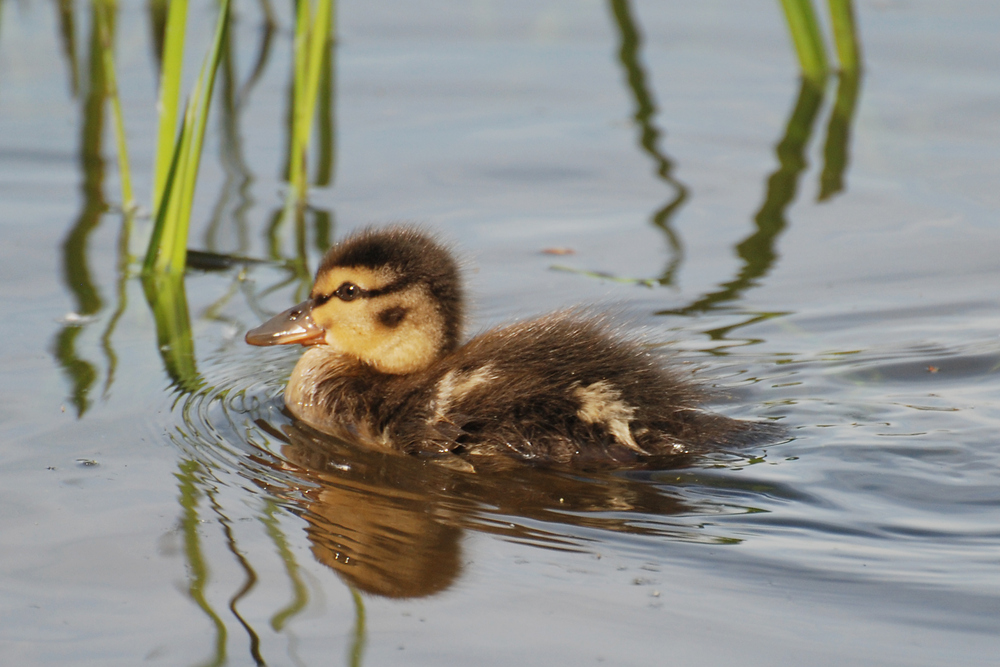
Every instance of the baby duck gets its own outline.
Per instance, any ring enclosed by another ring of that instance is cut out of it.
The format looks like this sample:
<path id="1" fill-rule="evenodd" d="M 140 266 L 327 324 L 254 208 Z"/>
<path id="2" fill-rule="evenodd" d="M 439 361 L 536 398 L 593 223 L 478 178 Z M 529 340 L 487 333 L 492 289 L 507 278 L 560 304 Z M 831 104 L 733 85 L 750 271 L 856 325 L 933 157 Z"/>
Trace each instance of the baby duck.
<path id="1" fill-rule="evenodd" d="M 423 231 L 409 226 L 364 229 L 335 245 L 322 260 L 309 298 L 247 333 L 246 340 L 251 345 L 300 344 L 308 347 L 294 368 L 283 397 L 291 415 L 319 431 L 381 450 L 480 461 L 500 455 L 547 465 L 586 466 L 649 465 L 660 459 L 745 441 L 761 426 L 699 410 L 704 393 L 692 379 L 665 365 L 661 356 L 616 332 L 602 317 L 570 310 L 488 331 L 460 346 L 463 317 L 463 299 L 457 265 L 447 249 Z"/>

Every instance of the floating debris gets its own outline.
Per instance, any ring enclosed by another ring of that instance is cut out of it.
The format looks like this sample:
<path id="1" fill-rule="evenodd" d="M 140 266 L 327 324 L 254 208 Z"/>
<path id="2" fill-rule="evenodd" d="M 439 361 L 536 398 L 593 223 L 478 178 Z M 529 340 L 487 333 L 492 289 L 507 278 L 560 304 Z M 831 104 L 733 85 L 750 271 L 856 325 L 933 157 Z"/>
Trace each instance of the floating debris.
<path id="1" fill-rule="evenodd" d="M 562 256 L 567 255 L 572 255 L 576 252 L 574 249 L 567 247 L 549 247 L 551 248 L 546 248 L 541 251 L 541 254 Z"/>

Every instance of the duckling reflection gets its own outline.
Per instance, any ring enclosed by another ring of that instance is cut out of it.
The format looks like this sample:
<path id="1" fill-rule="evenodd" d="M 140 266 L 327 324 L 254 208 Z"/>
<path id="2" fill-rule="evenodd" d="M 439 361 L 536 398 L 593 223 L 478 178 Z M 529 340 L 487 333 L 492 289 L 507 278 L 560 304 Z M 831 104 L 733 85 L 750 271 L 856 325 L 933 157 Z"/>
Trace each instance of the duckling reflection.
<path id="1" fill-rule="evenodd" d="M 446 590 L 457 576 L 460 569 L 460 541 L 462 530 L 433 499 L 433 478 L 409 474 L 382 457 L 364 452 L 349 454 L 347 444 L 328 437 L 322 438 L 289 424 L 283 429 L 288 441 L 281 452 L 299 478 L 316 486 L 302 488 L 298 499 L 315 559 L 338 573 L 348 584 L 363 592 L 394 598 L 424 597 Z"/>
<path id="2" fill-rule="evenodd" d="M 511 465 L 485 475 L 447 468 L 434 461 L 380 452 L 317 432 L 299 422 L 282 425 L 280 431 L 260 420 L 257 424 L 286 443 L 282 447 L 283 468 L 303 481 L 286 495 L 299 505 L 315 559 L 336 571 L 345 582 L 363 592 L 391 598 L 429 597 L 446 589 L 460 576 L 462 564 L 462 538 L 468 528 L 547 548 L 586 551 L 572 536 L 572 526 L 639 533 L 657 532 L 630 516 L 620 516 L 619 512 L 665 516 L 691 511 L 691 507 L 652 484 L 600 472 L 583 477 L 564 471 Z M 528 528 L 528 523 L 545 523 L 553 529 Z"/>

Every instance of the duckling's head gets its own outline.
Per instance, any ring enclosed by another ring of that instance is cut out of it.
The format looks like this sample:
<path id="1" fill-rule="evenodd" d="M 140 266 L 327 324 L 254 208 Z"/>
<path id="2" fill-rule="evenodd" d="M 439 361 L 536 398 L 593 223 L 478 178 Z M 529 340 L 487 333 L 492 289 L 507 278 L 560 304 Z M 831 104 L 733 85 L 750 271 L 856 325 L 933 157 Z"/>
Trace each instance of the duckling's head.
<path id="1" fill-rule="evenodd" d="M 367 229 L 348 237 L 328 251 L 319 267 L 309 299 L 247 333 L 246 342 L 255 345 L 298 343 L 305 345 L 326 345 L 333 352 L 349 356 L 384 373 L 405 374 L 421 370 L 458 345 L 462 321 L 462 297 L 457 266 L 447 249 L 427 234 L 412 226 Z"/>

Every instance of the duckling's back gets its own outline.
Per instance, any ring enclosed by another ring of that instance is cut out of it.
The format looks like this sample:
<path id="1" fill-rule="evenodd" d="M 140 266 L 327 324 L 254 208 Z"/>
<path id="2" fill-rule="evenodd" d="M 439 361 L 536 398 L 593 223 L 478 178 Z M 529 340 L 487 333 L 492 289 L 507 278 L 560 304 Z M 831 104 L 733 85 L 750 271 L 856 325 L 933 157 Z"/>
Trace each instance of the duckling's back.
<path id="1" fill-rule="evenodd" d="M 710 446 L 732 444 L 745 438 L 752 425 L 699 410 L 704 393 L 691 376 L 665 366 L 661 356 L 615 333 L 603 320 L 570 311 L 487 332 L 446 357 L 420 377 L 401 379 L 398 389 L 408 394 L 406 400 L 394 401 L 393 415 L 385 415 L 387 432 L 396 447 L 408 452 L 457 454 L 475 458 L 502 454 L 541 463 L 569 464 L 632 463 L 665 456 L 687 454 Z"/>

